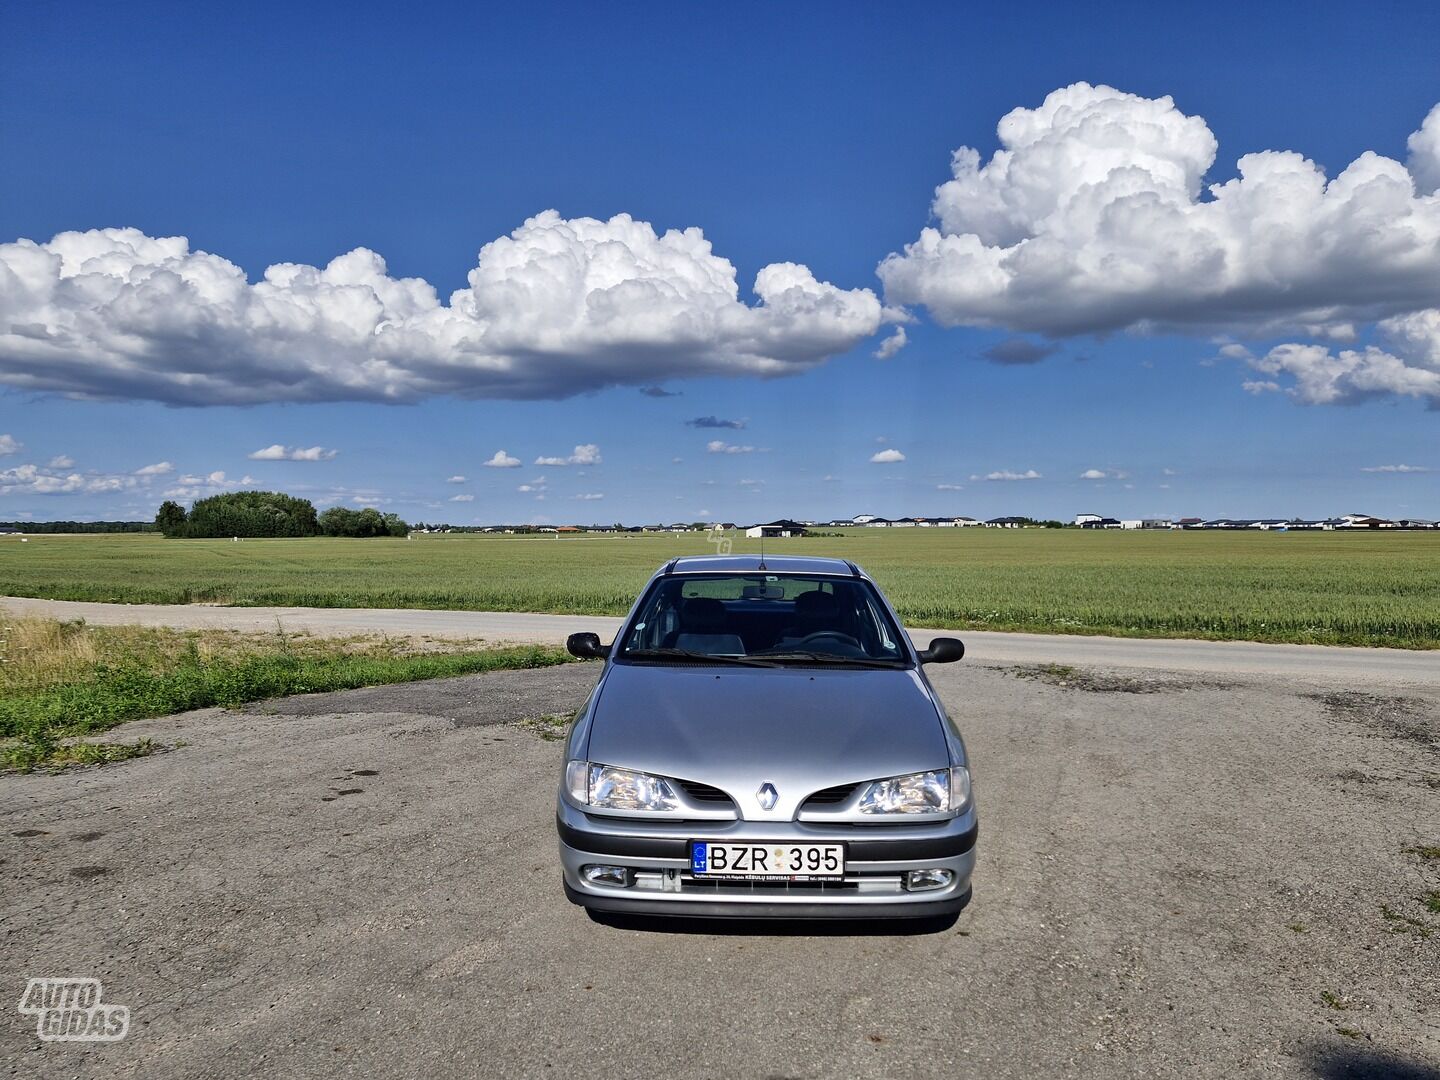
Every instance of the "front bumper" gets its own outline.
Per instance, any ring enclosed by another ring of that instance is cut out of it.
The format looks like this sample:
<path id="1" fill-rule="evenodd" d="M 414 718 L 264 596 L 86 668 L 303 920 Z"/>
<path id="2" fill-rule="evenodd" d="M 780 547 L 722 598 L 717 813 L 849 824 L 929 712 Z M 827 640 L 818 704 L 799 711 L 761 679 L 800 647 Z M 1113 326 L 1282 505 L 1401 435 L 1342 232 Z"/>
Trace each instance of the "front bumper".
<path id="1" fill-rule="evenodd" d="M 939 823 L 878 826 L 789 822 L 721 821 L 657 822 L 590 816 L 561 801 L 556 816 L 567 899 L 599 911 L 713 917 L 784 918 L 926 918 L 957 913 L 969 899 L 978 827 L 973 808 L 962 816 Z M 846 843 L 846 878 L 840 882 L 780 882 L 710 881 L 690 875 L 689 844 L 692 839 L 719 841 L 838 842 Z M 948 869 L 954 877 L 947 887 L 909 892 L 904 884 L 908 870 Z M 625 867 L 630 871 L 627 886 L 594 884 L 582 877 L 582 867 L 593 864 Z"/>

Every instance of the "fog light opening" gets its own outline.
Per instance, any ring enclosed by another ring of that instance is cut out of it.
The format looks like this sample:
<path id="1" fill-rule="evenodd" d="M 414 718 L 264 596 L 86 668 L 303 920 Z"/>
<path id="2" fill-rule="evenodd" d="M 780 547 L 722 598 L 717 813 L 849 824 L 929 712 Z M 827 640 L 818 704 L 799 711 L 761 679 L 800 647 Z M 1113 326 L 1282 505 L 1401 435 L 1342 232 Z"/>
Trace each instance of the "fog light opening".
<path id="1" fill-rule="evenodd" d="M 588 884 L 622 888 L 628 887 L 631 883 L 630 871 L 627 867 L 601 864 L 590 864 L 582 867 L 581 874 Z"/>
<path id="2" fill-rule="evenodd" d="M 906 890 L 914 892 L 929 891 L 945 888 L 951 885 L 954 880 L 954 872 L 948 869 L 937 868 L 907 871 L 905 881 Z"/>

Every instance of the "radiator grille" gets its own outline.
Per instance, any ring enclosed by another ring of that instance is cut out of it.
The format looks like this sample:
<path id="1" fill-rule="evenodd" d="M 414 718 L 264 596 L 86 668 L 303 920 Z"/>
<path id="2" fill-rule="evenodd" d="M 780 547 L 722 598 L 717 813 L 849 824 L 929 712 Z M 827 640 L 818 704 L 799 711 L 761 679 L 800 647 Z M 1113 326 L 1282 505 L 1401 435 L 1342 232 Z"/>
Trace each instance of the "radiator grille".
<path id="1" fill-rule="evenodd" d="M 733 808 L 735 804 L 728 794 L 717 788 L 696 782 L 677 779 L 676 783 L 691 801 L 701 805 L 718 809 L 725 808 Z"/>

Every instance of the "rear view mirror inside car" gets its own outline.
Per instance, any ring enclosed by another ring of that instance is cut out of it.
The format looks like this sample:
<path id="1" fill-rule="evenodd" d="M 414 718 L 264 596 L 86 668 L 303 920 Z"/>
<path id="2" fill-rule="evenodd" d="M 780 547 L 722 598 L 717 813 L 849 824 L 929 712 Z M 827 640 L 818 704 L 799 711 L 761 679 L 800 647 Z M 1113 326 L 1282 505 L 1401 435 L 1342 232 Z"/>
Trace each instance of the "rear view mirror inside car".
<path id="1" fill-rule="evenodd" d="M 749 600 L 780 600 L 784 598 L 784 587 L 777 585 L 745 585 L 742 590 L 742 598 Z"/>

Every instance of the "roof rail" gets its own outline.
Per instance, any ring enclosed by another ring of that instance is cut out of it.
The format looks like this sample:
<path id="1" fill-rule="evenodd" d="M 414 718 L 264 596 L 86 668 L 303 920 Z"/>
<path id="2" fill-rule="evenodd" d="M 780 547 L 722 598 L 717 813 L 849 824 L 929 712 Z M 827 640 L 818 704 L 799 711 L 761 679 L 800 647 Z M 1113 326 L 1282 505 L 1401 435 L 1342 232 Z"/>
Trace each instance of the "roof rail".
<path id="1" fill-rule="evenodd" d="M 673 572 L 674 569 L 680 558 L 676 557 L 670 560 L 663 568 L 661 571 L 661 575 L 668 575 Z"/>
<path id="2" fill-rule="evenodd" d="M 861 572 L 856 564 L 852 561 L 847 559 L 848 560 L 844 560 L 846 564 L 850 569 L 854 577 L 859 578 L 862 576 Z"/>

